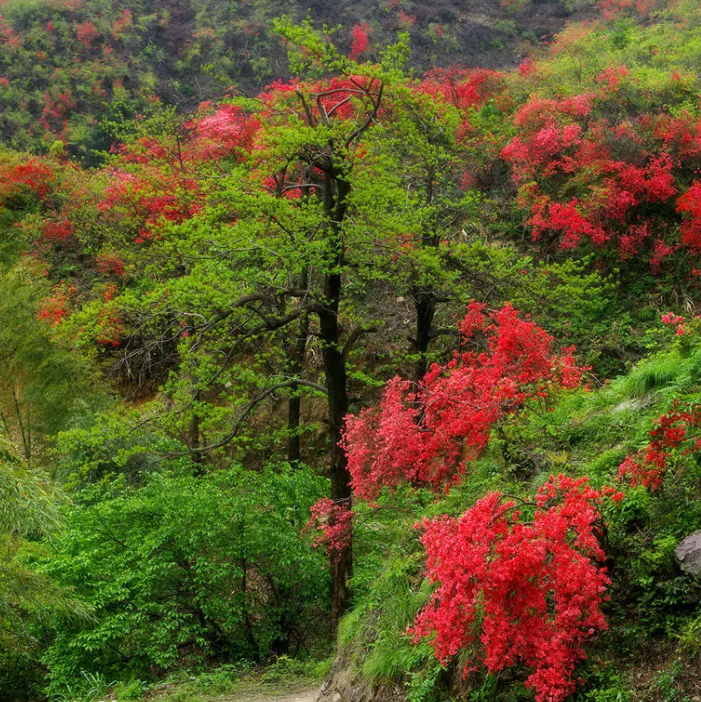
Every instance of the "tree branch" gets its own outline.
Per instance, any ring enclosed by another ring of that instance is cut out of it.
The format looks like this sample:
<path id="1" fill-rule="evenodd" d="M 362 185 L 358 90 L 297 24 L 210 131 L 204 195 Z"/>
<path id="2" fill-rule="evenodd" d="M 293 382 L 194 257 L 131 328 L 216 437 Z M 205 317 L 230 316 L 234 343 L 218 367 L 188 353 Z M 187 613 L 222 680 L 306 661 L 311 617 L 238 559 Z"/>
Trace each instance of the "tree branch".
<path id="1" fill-rule="evenodd" d="M 214 444 L 193 448 L 189 451 L 176 454 L 177 456 L 188 455 L 194 452 L 203 453 L 211 451 L 224 446 L 234 439 L 245 420 L 254 408 L 265 399 L 278 390 L 285 388 L 289 388 L 301 386 L 307 387 L 323 393 L 328 394 L 328 390 L 323 386 L 313 382 L 301 379 L 293 379 L 276 384 L 259 392 L 246 406 L 241 413 L 230 430 L 224 437 Z"/>

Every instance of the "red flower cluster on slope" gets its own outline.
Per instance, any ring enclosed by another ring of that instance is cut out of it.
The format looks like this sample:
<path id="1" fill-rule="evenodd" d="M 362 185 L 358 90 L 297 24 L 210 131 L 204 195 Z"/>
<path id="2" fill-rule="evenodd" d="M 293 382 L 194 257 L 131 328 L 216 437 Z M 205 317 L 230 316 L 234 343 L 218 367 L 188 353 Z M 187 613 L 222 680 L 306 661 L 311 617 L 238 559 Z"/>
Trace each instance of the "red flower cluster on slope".
<path id="1" fill-rule="evenodd" d="M 675 212 L 677 189 L 673 170 L 679 162 L 669 153 L 668 146 L 653 134 L 650 122 L 612 124 L 592 116 L 593 105 L 605 102 L 619 87 L 629 72 L 623 65 L 606 70 L 599 78 L 602 88 L 598 93 L 586 94 L 560 100 L 533 99 L 516 113 L 515 122 L 522 131 L 502 151 L 502 157 L 511 164 L 513 179 L 519 187 L 519 203 L 532 212 L 529 221 L 535 242 L 549 236 L 563 249 L 573 248 L 587 240 L 597 247 L 614 246 L 622 260 L 638 254 L 643 246 L 650 245 L 652 269 L 658 269 L 662 259 L 674 252 L 677 246 L 666 243 L 655 231 L 664 233 L 666 219 Z"/>
<path id="2" fill-rule="evenodd" d="M 111 30 L 112 36 L 116 39 L 120 37 L 124 31 L 132 27 L 133 25 L 133 13 L 128 9 L 124 9 L 115 21 Z"/>
<path id="3" fill-rule="evenodd" d="M 471 649 L 475 661 L 483 662 L 491 674 L 520 663 L 532 670 L 525 684 L 535 690 L 537 702 L 560 702 L 575 689 L 573 674 L 576 663 L 586 657 L 582 645 L 597 632 L 608 628 L 601 609 L 609 579 L 600 564 L 604 557 L 595 532 L 600 518 L 598 505 L 610 490 L 596 491 L 589 486 L 586 478 L 576 480 L 561 475 L 551 480 L 537 492 L 533 517 L 527 521 L 515 502 L 498 493 L 489 493 L 457 520 L 446 516 L 425 522 L 422 542 L 427 552 L 428 578 L 439 585 L 427 607 L 419 614 L 410 632 L 416 640 L 427 636 L 442 664 L 464 649 Z"/>
<path id="4" fill-rule="evenodd" d="M 99 35 L 99 31 L 95 25 L 89 21 L 84 22 L 76 25 L 76 37 L 80 43 L 86 47 L 90 47 Z"/>
<path id="5" fill-rule="evenodd" d="M 259 121 L 246 115 L 244 111 L 233 105 L 221 105 L 210 114 L 205 114 L 194 122 L 194 149 L 193 160 L 216 160 L 235 154 L 242 156 L 252 148 L 254 136 L 260 127 Z M 200 112 L 203 112 L 203 106 L 200 106 Z"/>
<path id="6" fill-rule="evenodd" d="M 367 51 L 369 46 L 369 33 L 370 29 L 367 23 L 356 24 L 351 31 L 351 39 L 352 37 L 350 58 L 354 60 Z"/>
<path id="7" fill-rule="evenodd" d="M 102 200 L 99 205 L 99 210 L 114 215 L 120 210 L 139 226 L 139 239 L 142 241 L 158 235 L 159 225 L 164 221 L 180 223 L 197 212 L 202 206 L 201 190 L 196 180 L 181 173 L 173 173 L 167 160 L 159 161 L 155 159 L 149 164 L 144 164 L 138 175 L 124 170 L 114 169 L 111 184 L 105 188 Z"/>
<path id="8" fill-rule="evenodd" d="M 45 197 L 49 192 L 55 180 L 55 176 L 51 167 L 33 158 L 23 164 L 15 165 L 0 163 L 0 199 L 12 196 L 26 188 L 35 193 L 41 198 Z"/>
<path id="9" fill-rule="evenodd" d="M 123 260 L 116 254 L 101 254 L 96 257 L 97 268 L 99 272 L 105 275 L 113 275 L 120 278 L 125 274 L 125 265 Z"/>
<path id="10" fill-rule="evenodd" d="M 76 105 L 75 100 L 69 90 L 64 90 L 53 96 L 48 90 L 44 95 L 42 114 L 39 121 L 43 128 L 50 132 L 59 135 L 64 135 L 67 128 L 68 118 Z"/>
<path id="11" fill-rule="evenodd" d="M 258 120 L 249 117 L 239 108 L 232 105 L 224 105 L 213 109 L 209 103 L 200 106 L 200 112 L 195 118 L 184 123 L 181 129 L 155 137 L 143 137 L 128 145 L 121 145 L 112 150 L 119 155 L 119 162 L 112 170 L 111 182 L 105 189 L 99 210 L 131 219 L 138 231 L 137 243 L 160 236 L 158 230 L 163 222 L 182 222 L 201 210 L 205 203 L 204 189 L 209 180 L 208 166 L 226 158 L 243 159 L 252 149 L 254 137 L 260 126 Z"/>
<path id="12" fill-rule="evenodd" d="M 682 223 L 681 231 L 682 233 L 682 243 L 689 248 L 694 250 L 701 251 L 701 181 L 698 180 L 693 182 L 689 189 L 679 198 L 677 205 L 677 211 L 687 216 Z"/>
<path id="13" fill-rule="evenodd" d="M 505 85 L 502 73 L 487 69 L 474 69 L 470 70 L 453 67 L 445 69 L 436 69 L 427 73 L 418 87 L 418 91 L 433 96 L 441 96 L 449 103 L 464 112 L 483 104 L 492 97 L 504 89 Z"/>
<path id="14" fill-rule="evenodd" d="M 687 455 L 701 450 L 701 434 L 691 430 L 701 428 L 701 406 L 695 405 L 685 409 L 676 409 L 659 417 L 650 433 L 651 440 L 647 447 L 632 455 L 626 457 L 619 467 L 619 480 L 627 479 L 633 487 L 641 485 L 654 491 L 661 487 L 670 463 L 675 454 Z"/>
<path id="15" fill-rule="evenodd" d="M 104 347 L 110 347 L 115 348 L 119 346 L 124 332 L 121 315 L 110 303 L 114 292 L 106 289 L 104 297 L 107 303 L 104 308 L 97 322 L 95 339 L 97 344 Z"/>
<path id="16" fill-rule="evenodd" d="M 53 294 L 43 301 L 37 314 L 37 319 L 47 321 L 53 326 L 57 326 L 69 313 L 69 309 L 77 292 L 75 287 L 61 281 L 54 289 Z"/>
<path id="17" fill-rule="evenodd" d="M 684 317 L 676 315 L 672 312 L 661 314 L 661 321 L 665 324 L 671 326 L 676 326 L 676 336 L 682 336 L 691 333 L 691 331 L 686 325 L 686 321 Z"/>
<path id="18" fill-rule="evenodd" d="M 305 526 L 305 530 L 313 528 L 317 531 L 317 535 L 313 542 L 313 546 L 325 548 L 331 557 L 335 558 L 345 551 L 351 539 L 352 531 L 352 512 L 347 504 L 334 503 L 330 498 L 322 498 L 311 508 L 309 520 Z"/>
<path id="19" fill-rule="evenodd" d="M 528 220 L 535 240 L 550 242 L 566 250 L 586 242 L 616 250 L 621 260 L 634 259 L 646 250 L 652 270 L 657 272 L 664 260 L 681 248 L 701 255 L 701 182 L 697 176 L 701 167 L 701 120 L 686 112 L 641 114 L 634 118 L 620 115 L 632 96 L 649 99 L 650 95 L 637 82 L 624 65 L 610 66 L 598 76 L 596 91 L 562 99 L 532 98 L 515 113 L 514 121 L 519 133 L 500 153 L 510 165 L 513 179 L 519 188 L 518 203 L 530 213 Z M 691 84 L 686 75 L 672 72 L 664 89 L 681 95 L 689 92 Z M 677 236 L 676 223 L 681 223 L 681 237 Z"/>
<path id="20" fill-rule="evenodd" d="M 605 18 L 609 19 L 626 14 L 633 14 L 643 18 L 662 5 L 662 0 L 600 0 L 599 4 L 603 12 Z"/>
<path id="21" fill-rule="evenodd" d="M 468 465 L 487 445 L 493 425 L 507 413 L 517 411 L 529 397 L 544 396 L 554 386 L 574 387 L 580 382 L 582 369 L 576 365 L 570 347 L 561 356 L 552 353 L 552 338 L 532 321 L 521 318 L 510 304 L 495 312 L 487 313 L 485 305 L 472 302 L 460 328 L 465 343 L 480 335 L 487 351 L 457 353 L 446 366 L 434 364 L 414 392 L 410 382 L 396 378 L 388 383 L 379 404 L 347 419 L 342 444 L 347 453 L 354 493 L 362 499 L 374 499 L 384 485 L 393 488 L 405 481 L 438 489 L 446 488 L 460 480 Z"/>
<path id="22" fill-rule="evenodd" d="M 65 218 L 61 218 L 55 221 L 48 220 L 42 224 L 42 237 L 44 241 L 52 243 L 62 243 L 72 238 L 75 232 L 75 228 L 71 221 Z"/>

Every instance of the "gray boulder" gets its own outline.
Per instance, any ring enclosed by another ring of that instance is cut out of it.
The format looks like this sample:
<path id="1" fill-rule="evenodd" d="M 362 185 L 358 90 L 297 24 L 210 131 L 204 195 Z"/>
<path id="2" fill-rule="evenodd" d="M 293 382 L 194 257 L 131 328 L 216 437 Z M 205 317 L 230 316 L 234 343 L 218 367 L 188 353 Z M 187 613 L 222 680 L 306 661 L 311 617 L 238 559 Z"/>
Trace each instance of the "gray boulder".
<path id="1" fill-rule="evenodd" d="M 682 570 L 697 578 L 701 578 L 701 529 L 691 534 L 681 541 L 675 550 L 675 556 Z"/>

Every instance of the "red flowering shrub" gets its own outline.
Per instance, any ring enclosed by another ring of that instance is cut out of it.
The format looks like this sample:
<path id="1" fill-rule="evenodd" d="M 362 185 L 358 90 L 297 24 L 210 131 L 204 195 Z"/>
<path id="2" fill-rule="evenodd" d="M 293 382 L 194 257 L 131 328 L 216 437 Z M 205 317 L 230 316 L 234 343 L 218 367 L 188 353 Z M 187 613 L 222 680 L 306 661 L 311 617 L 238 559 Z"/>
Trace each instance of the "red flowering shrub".
<path id="1" fill-rule="evenodd" d="M 352 534 L 352 511 L 346 503 L 341 504 L 335 503 L 329 498 L 322 498 L 310 509 L 310 518 L 306 525 L 305 530 L 314 529 L 318 532 L 313 542 L 314 548 L 323 547 L 332 558 L 336 558 L 345 551 L 350 542 Z"/>
<path id="2" fill-rule="evenodd" d="M 42 320 L 49 322 L 52 326 L 56 326 L 69 314 L 69 310 L 77 291 L 75 287 L 62 281 L 54 289 L 52 295 L 45 299 L 41 304 L 36 318 Z"/>
<path id="3" fill-rule="evenodd" d="M 66 90 L 53 95 L 47 91 L 44 95 L 44 102 L 41 116 L 39 121 L 43 128 L 49 132 L 60 135 L 65 134 L 69 117 L 76 104 L 70 92 Z"/>
<path id="4" fill-rule="evenodd" d="M 418 87 L 419 92 L 434 96 L 440 96 L 460 110 L 464 112 L 484 104 L 491 98 L 503 90 L 505 85 L 502 73 L 487 69 L 463 69 L 455 67 L 444 69 L 435 69 L 426 74 Z"/>
<path id="5" fill-rule="evenodd" d="M 124 9 L 117 18 L 114 23 L 111 31 L 114 38 L 118 38 L 127 30 L 133 26 L 133 13 L 128 9 Z"/>
<path id="6" fill-rule="evenodd" d="M 106 304 L 101 313 L 97 321 L 95 340 L 98 345 L 105 347 L 118 347 L 124 332 L 121 315 L 112 304 Z M 106 303 L 110 303 L 113 293 L 107 290 L 105 296 Z"/>
<path id="7" fill-rule="evenodd" d="M 681 228 L 682 236 L 682 243 L 689 248 L 697 251 L 701 251 L 701 181 L 695 180 L 690 187 L 678 200 L 677 205 L 677 211 L 688 216 L 683 220 Z"/>
<path id="8" fill-rule="evenodd" d="M 114 275 L 118 277 L 123 277 L 125 270 L 125 265 L 122 259 L 116 254 L 101 254 L 96 257 L 96 261 L 99 272 L 106 275 Z"/>
<path id="9" fill-rule="evenodd" d="M 416 15 L 411 15 L 406 13 L 400 9 L 398 13 L 398 21 L 399 27 L 406 30 L 413 26 L 416 22 L 417 19 Z"/>
<path id="10" fill-rule="evenodd" d="M 351 49 L 350 58 L 354 60 L 367 52 L 369 45 L 369 35 L 370 29 L 367 23 L 362 23 L 354 26 L 351 31 Z"/>
<path id="11" fill-rule="evenodd" d="M 155 157 L 153 161 L 140 168 L 138 175 L 127 170 L 115 169 L 112 174 L 112 180 L 104 191 L 102 200 L 99 204 L 99 210 L 114 217 L 120 214 L 128 216 L 139 228 L 139 235 L 137 239 L 142 241 L 158 235 L 159 226 L 163 221 L 181 222 L 193 215 L 201 208 L 201 195 L 199 183 L 183 174 L 175 174 L 168 167 L 168 159 L 159 162 Z"/>
<path id="12" fill-rule="evenodd" d="M 701 432 L 697 431 L 701 425 L 701 406 L 693 405 L 687 408 L 676 409 L 659 417 L 650 432 L 651 441 L 646 447 L 635 454 L 626 457 L 619 467 L 619 480 L 627 479 L 633 487 L 641 485 L 654 491 L 660 488 L 671 462 L 675 456 L 683 456 L 695 453 L 701 450 Z"/>
<path id="13" fill-rule="evenodd" d="M 80 43 L 86 47 L 90 47 L 99 35 L 99 31 L 95 25 L 89 21 L 84 22 L 76 25 L 76 37 Z"/>
<path id="14" fill-rule="evenodd" d="M 0 163 L 0 200 L 12 196 L 26 189 L 35 193 L 38 197 L 43 198 L 49 193 L 55 180 L 55 176 L 51 167 L 33 158 L 23 164 L 14 165 L 10 163 Z"/>
<path id="15" fill-rule="evenodd" d="M 204 103 L 195 118 L 186 122 L 172 133 L 142 137 L 129 144 L 114 147 L 112 151 L 120 157 L 111 171 L 111 179 L 103 194 L 99 209 L 113 218 L 127 218 L 137 233 L 135 241 L 139 243 L 160 236 L 159 229 L 163 222 L 181 222 L 191 217 L 201 210 L 205 202 L 204 187 L 212 173 L 207 169 L 223 158 L 243 159 L 252 149 L 255 135 L 260 128 L 260 121 L 247 116 L 241 109 L 232 105 L 224 105 L 213 109 L 210 103 Z"/>
<path id="16" fill-rule="evenodd" d="M 256 119 L 248 117 L 241 109 L 233 105 L 222 105 L 207 115 L 207 105 L 200 105 L 200 115 L 193 125 L 194 130 L 193 141 L 194 152 L 191 158 L 196 161 L 216 160 L 232 155 L 237 154 L 241 156 L 251 149 L 255 134 L 260 127 L 260 122 Z"/>
<path id="17" fill-rule="evenodd" d="M 563 249 L 572 249 L 587 241 L 597 248 L 613 247 L 622 261 L 637 256 L 643 248 L 648 247 L 651 267 L 657 272 L 662 261 L 676 250 L 678 243 L 663 238 L 676 210 L 692 213 L 682 244 L 692 249 L 695 241 L 694 208 L 691 197 L 676 202 L 678 190 L 675 169 L 685 164 L 671 154 L 672 145 L 661 138 L 653 120 L 640 119 L 636 123 L 622 122 L 616 124 L 595 116 L 594 107 L 602 109 L 628 78 L 629 70 L 624 66 L 614 66 L 598 76 L 600 91 L 559 100 L 532 99 L 516 113 L 514 120 L 521 132 L 502 151 L 502 157 L 511 165 L 513 179 L 519 187 L 518 203 L 531 212 L 528 219 L 534 241 L 551 241 Z"/>
<path id="18" fill-rule="evenodd" d="M 663 0 L 599 0 L 599 6 L 603 11 L 604 17 L 610 19 L 622 15 L 631 14 L 640 18 L 646 17 L 653 11 L 663 5 Z"/>
<path id="19" fill-rule="evenodd" d="M 676 326 L 676 336 L 682 336 L 691 332 L 692 331 L 687 327 L 685 318 L 670 312 L 662 315 L 660 320 L 665 324 L 671 326 Z"/>
<path id="20" fill-rule="evenodd" d="M 438 489 L 446 488 L 460 480 L 469 462 L 477 457 L 488 443 L 492 427 L 500 418 L 519 409 L 529 397 L 545 396 L 552 387 L 575 387 L 580 381 L 582 369 L 574 362 L 571 347 L 559 356 L 552 352 L 552 338 L 534 323 L 521 317 L 510 305 L 489 314 L 485 305 L 472 302 L 460 328 L 464 343 L 469 343 L 479 336 L 487 351 L 456 352 L 453 359 L 443 367 L 434 363 L 415 391 L 410 382 L 396 378 L 388 383 L 379 404 L 347 418 L 342 444 L 347 453 L 354 494 L 364 499 L 374 499 L 384 485 L 392 488 L 405 481 Z"/>
<path id="21" fill-rule="evenodd" d="M 42 231 L 42 237 L 44 241 L 51 243 L 62 243 L 72 238 L 75 231 L 74 225 L 67 218 L 62 218 L 55 221 L 48 220 L 43 224 Z"/>
<path id="22" fill-rule="evenodd" d="M 600 521 L 598 506 L 607 492 L 591 489 L 586 478 L 576 480 L 562 476 L 552 477 L 539 491 L 534 501 L 519 505 L 495 491 L 482 498 L 458 520 L 446 516 L 424 521 L 422 542 L 427 552 L 428 578 L 438 586 L 426 608 L 420 612 L 410 633 L 417 639 L 428 637 L 440 662 L 445 663 L 462 650 L 469 649 L 474 663 L 466 665 L 465 674 L 479 661 L 492 673 L 521 663 L 532 671 L 525 684 L 535 690 L 537 702 L 560 702 L 574 690 L 573 672 L 577 662 L 587 657 L 581 646 L 596 633 L 608 628 L 601 609 L 609 579 L 600 563 L 605 558 L 597 538 L 597 525 Z"/>

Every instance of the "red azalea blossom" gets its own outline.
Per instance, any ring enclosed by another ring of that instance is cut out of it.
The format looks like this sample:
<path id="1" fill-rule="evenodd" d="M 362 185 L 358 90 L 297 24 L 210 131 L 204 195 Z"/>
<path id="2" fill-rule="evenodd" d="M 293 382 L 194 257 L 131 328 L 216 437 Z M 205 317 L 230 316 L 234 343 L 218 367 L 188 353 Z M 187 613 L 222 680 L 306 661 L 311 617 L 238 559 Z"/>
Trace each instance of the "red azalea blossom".
<path id="1" fill-rule="evenodd" d="M 348 505 L 335 503 L 329 498 L 323 498 L 311 507 L 310 518 L 306 525 L 304 530 L 315 529 L 317 533 L 312 546 L 325 548 L 332 558 L 337 558 L 350 544 L 352 532 L 352 512 Z"/>
<path id="2" fill-rule="evenodd" d="M 521 408 L 528 398 L 546 396 L 553 387 L 576 387 L 580 382 L 583 369 L 576 364 L 571 347 L 559 355 L 552 353 L 552 338 L 530 320 L 520 318 L 515 309 L 508 305 L 496 312 L 488 312 L 484 304 L 472 303 L 459 328 L 465 344 L 477 334 L 482 335 L 488 351 L 458 353 L 445 367 L 434 363 L 415 391 L 410 382 L 397 377 L 388 382 L 379 404 L 347 418 L 342 445 L 347 452 L 354 493 L 364 499 L 374 499 L 384 486 L 394 488 L 402 482 L 446 489 L 460 480 L 468 465 L 487 446 L 492 428 L 499 419 Z"/>
<path id="3" fill-rule="evenodd" d="M 650 443 L 635 454 L 627 456 L 619 467 L 619 480 L 628 480 L 632 487 L 640 485 L 654 491 L 658 490 L 662 485 L 671 460 L 678 455 L 686 455 L 697 452 L 701 447 L 701 434 L 697 431 L 701 425 L 701 406 L 693 405 L 687 408 L 676 409 L 659 417 L 650 432 Z"/>
<path id="4" fill-rule="evenodd" d="M 108 275 L 114 275 L 118 277 L 123 277 L 125 270 L 125 265 L 121 258 L 116 254 L 101 254 L 96 257 L 97 266 L 100 273 Z"/>
<path id="5" fill-rule="evenodd" d="M 367 52 L 369 45 L 369 36 L 370 29 L 367 23 L 356 24 L 351 31 L 351 39 L 352 37 L 350 58 L 354 60 Z"/>
<path id="6" fill-rule="evenodd" d="M 56 326 L 62 322 L 69 314 L 69 310 L 73 302 L 77 291 L 75 287 L 61 281 L 54 289 L 52 295 L 42 301 L 36 318 L 42 320 L 49 322 L 52 326 Z"/>
<path id="7" fill-rule="evenodd" d="M 562 475 L 552 478 L 537 492 L 533 517 L 527 520 L 523 513 L 533 502 L 521 506 L 496 491 L 482 498 L 460 518 L 442 517 L 424 521 L 422 542 L 427 552 L 428 579 L 438 585 L 427 607 L 420 612 L 410 633 L 416 639 L 428 637 L 438 659 L 444 664 L 462 650 L 473 650 L 475 661 L 464 668 L 465 675 L 479 661 L 492 673 L 521 663 L 531 670 L 525 685 L 534 689 L 537 702 L 562 702 L 576 687 L 573 675 L 576 662 L 587 658 L 582 645 L 597 632 L 608 628 L 601 609 L 610 580 L 600 563 L 605 557 L 597 538 L 598 506 L 606 494 L 615 494 L 611 490 L 597 491 L 590 487 L 586 478 L 576 480 Z"/>
<path id="8" fill-rule="evenodd" d="M 76 37 L 80 43 L 87 47 L 91 46 L 95 39 L 99 36 L 99 32 L 95 25 L 90 20 L 76 25 Z"/>

